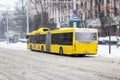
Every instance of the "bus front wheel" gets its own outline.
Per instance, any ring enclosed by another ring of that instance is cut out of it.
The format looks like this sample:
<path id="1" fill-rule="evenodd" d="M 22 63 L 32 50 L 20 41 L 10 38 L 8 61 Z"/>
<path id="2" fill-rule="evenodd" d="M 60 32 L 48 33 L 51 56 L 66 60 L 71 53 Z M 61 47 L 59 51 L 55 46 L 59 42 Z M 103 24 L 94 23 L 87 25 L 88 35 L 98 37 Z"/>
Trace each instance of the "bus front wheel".
<path id="1" fill-rule="evenodd" d="M 64 49 L 60 48 L 59 52 L 62 57 L 63 55 L 63 50 Z"/>

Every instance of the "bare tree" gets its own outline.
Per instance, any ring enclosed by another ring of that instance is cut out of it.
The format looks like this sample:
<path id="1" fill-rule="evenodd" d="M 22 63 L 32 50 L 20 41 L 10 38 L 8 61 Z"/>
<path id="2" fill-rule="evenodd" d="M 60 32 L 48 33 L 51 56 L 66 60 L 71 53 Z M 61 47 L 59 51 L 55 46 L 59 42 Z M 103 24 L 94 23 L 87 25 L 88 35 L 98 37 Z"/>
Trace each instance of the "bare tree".
<path id="1" fill-rule="evenodd" d="M 46 0 L 42 1 L 44 0 L 30 0 L 30 2 L 34 5 L 37 15 L 40 15 L 42 13 L 47 12 L 48 6 L 47 5 L 47 1 Z"/>
<path id="2" fill-rule="evenodd" d="M 41 22 L 40 26 L 45 26 L 44 22 L 46 22 L 47 24 L 48 20 L 48 14 L 47 10 L 48 12 L 47 8 L 48 9 L 46 1 L 40 0 L 30 0 L 30 2 L 34 5 L 36 12 L 38 16 L 41 20 L 40 24 Z"/>
<path id="3" fill-rule="evenodd" d="M 48 27 L 48 26 L 53 29 L 54 27 L 50 26 L 51 24 L 49 20 L 49 16 L 48 16 L 48 3 L 47 2 L 48 0 L 29 0 L 33 5 L 36 11 L 36 15 L 34 16 L 34 21 L 39 20 L 39 25 L 37 26 L 37 28 L 35 28 L 36 29 L 40 27 L 46 27 L 47 26 Z M 38 24 L 37 22 L 36 24 Z M 38 21 L 37 21 L 38 22 Z"/>
<path id="4" fill-rule="evenodd" d="M 3 15 L 2 16 L 0 22 L 0 39 L 5 38 L 6 28 L 6 14 L 7 16 L 6 12 L 1 14 Z"/>
<path id="5" fill-rule="evenodd" d="M 18 3 L 16 3 L 15 11 L 14 16 L 15 14 L 15 18 L 14 19 L 16 23 L 17 31 L 19 31 L 19 32 L 21 36 L 21 38 L 24 38 L 26 34 L 26 24 L 27 26 L 26 21 L 26 10 L 25 6 L 26 8 L 25 3 L 23 0 L 19 0 Z"/>

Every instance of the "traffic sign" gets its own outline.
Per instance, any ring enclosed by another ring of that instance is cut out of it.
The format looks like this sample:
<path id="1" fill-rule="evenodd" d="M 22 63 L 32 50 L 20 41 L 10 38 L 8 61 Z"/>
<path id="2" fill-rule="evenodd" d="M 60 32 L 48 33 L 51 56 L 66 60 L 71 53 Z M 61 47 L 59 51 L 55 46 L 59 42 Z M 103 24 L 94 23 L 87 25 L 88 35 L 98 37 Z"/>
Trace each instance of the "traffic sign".
<path id="1" fill-rule="evenodd" d="M 76 15 L 77 15 L 77 10 L 73 10 L 73 14 Z"/>
<path id="2" fill-rule="evenodd" d="M 73 20 L 71 21 L 75 22 L 78 22 L 78 17 L 75 15 L 73 15 Z"/>

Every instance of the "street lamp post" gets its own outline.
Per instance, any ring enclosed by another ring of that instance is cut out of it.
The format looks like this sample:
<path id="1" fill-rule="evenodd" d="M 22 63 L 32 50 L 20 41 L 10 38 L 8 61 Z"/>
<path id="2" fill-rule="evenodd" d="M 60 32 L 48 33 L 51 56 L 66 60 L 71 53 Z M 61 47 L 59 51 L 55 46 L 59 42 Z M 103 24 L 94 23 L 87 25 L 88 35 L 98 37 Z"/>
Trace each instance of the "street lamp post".
<path id="1" fill-rule="evenodd" d="M 9 27 L 8 20 L 8 16 L 9 18 L 8 13 L 8 11 L 9 7 L 6 8 L 7 12 L 7 21 L 6 19 L 7 26 L 6 34 L 7 42 L 8 45 L 9 41 L 8 34 L 9 36 L 8 31 L 8 25 Z"/>
<path id="2" fill-rule="evenodd" d="M 29 1 L 27 1 L 27 8 L 26 12 L 27 18 L 27 32 L 26 30 L 27 33 L 26 34 L 30 33 L 29 32 Z"/>

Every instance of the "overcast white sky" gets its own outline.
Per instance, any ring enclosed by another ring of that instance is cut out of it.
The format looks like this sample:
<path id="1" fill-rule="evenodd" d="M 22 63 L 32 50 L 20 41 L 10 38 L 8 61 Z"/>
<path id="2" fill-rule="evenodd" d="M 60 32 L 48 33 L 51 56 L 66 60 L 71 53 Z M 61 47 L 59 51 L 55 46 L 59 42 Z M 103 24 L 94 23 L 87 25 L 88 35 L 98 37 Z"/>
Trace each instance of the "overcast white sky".
<path id="1" fill-rule="evenodd" d="M 6 5 L 10 6 L 14 6 L 16 1 L 18 0 L 0 0 L 0 7 L 0 9 L 4 9 L 2 7 L 4 6 L 1 6 L 2 5 L 8 6 Z"/>

